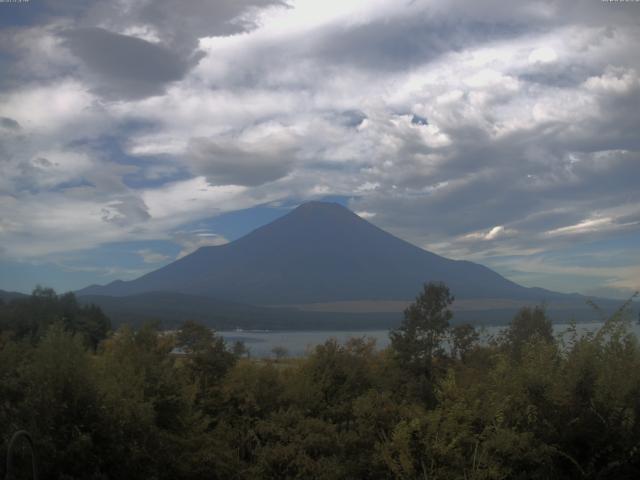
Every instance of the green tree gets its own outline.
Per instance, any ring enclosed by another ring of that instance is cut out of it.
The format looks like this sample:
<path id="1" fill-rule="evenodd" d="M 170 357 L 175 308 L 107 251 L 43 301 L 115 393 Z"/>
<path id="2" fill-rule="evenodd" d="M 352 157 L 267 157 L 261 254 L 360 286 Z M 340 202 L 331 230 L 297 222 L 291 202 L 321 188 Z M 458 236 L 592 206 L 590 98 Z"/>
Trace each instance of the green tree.
<path id="1" fill-rule="evenodd" d="M 301 366 L 298 379 L 292 393 L 298 399 L 305 399 L 309 401 L 305 406 L 320 415 L 336 420 L 343 420 L 351 415 L 351 401 L 373 386 L 372 372 L 376 362 L 374 352 L 375 340 L 364 338 L 351 338 L 342 346 L 334 337 L 317 346 L 307 360 Z"/>
<path id="2" fill-rule="evenodd" d="M 528 343 L 535 341 L 541 341 L 545 343 L 553 343 L 554 340 L 552 324 L 543 306 L 535 306 L 534 308 L 528 307 L 523 307 L 515 316 L 511 322 L 504 336 L 504 340 L 511 352 L 515 356 L 519 356 L 524 346 Z"/>
<path id="3" fill-rule="evenodd" d="M 205 401 L 211 396 L 211 389 L 217 387 L 220 381 L 236 362 L 238 358 L 235 354 L 227 349 L 226 343 L 222 337 L 216 335 L 210 328 L 192 321 L 186 321 L 179 330 L 176 339 L 176 346 L 183 349 L 187 356 L 186 365 L 191 373 L 192 379 L 198 386 L 200 400 Z"/>
<path id="4" fill-rule="evenodd" d="M 443 343 L 449 328 L 449 323 L 453 315 L 449 308 L 454 299 L 447 286 L 442 283 L 436 283 L 432 282 L 424 285 L 422 293 L 415 300 L 404 312 L 404 319 L 400 327 L 390 332 L 391 347 L 400 365 L 419 375 L 432 378 L 434 356 L 440 356 L 444 353 Z"/>
<path id="5" fill-rule="evenodd" d="M 30 297 L 15 299 L 0 309 L 0 329 L 9 336 L 18 339 L 27 339 L 34 345 L 45 334 L 50 326 L 57 322 L 62 323 L 65 329 L 73 333 L 78 333 L 88 346 L 95 350 L 100 342 L 106 338 L 111 326 L 109 320 L 99 307 L 92 305 L 80 305 L 72 291 L 62 295 L 57 295 L 53 289 L 37 286 Z"/>
<path id="6" fill-rule="evenodd" d="M 282 360 L 288 356 L 289 354 L 288 350 L 285 347 L 281 346 L 276 346 L 272 348 L 271 352 L 275 358 L 276 362 L 278 362 Z"/>
<path id="7" fill-rule="evenodd" d="M 479 334 L 473 326 L 469 324 L 460 324 L 462 325 L 457 325 L 451 329 L 451 336 L 450 340 L 451 344 L 452 356 L 460 358 L 463 362 L 467 355 L 477 343 L 479 339 Z"/>
<path id="8" fill-rule="evenodd" d="M 183 323 L 178 331 L 176 339 L 177 346 L 183 349 L 188 354 L 194 354 L 199 353 L 209 348 L 214 341 L 215 337 L 214 333 L 210 328 L 196 322 L 189 320 Z"/>
<path id="9" fill-rule="evenodd" d="M 91 366 L 91 358 L 80 335 L 70 333 L 60 321 L 50 327 L 34 349 L 19 374 L 24 384 L 24 399 L 19 408 L 22 427 L 30 431 L 35 440 L 40 465 L 41 475 L 45 478 L 90 478 L 100 472 L 100 448 L 93 435 L 100 429 L 100 416 L 99 399 Z"/>
<path id="10" fill-rule="evenodd" d="M 204 434 L 207 423 L 195 404 L 195 389 L 190 382 L 186 371 L 176 365 L 178 359 L 170 354 L 175 340 L 171 336 L 162 334 L 149 324 L 136 331 L 124 325 L 102 345 L 100 354 L 94 363 L 101 401 L 102 428 L 96 431 L 96 436 L 106 444 L 100 459 L 109 478 L 155 479 L 184 478 L 211 478 L 202 474 L 194 475 L 205 465 L 212 466 L 200 449 L 212 447 Z"/>

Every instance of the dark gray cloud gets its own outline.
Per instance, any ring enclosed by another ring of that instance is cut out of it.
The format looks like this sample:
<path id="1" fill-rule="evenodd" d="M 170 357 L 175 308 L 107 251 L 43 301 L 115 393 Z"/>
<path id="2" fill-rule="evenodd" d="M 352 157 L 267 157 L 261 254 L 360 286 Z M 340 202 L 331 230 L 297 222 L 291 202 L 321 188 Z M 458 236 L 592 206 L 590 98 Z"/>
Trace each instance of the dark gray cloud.
<path id="1" fill-rule="evenodd" d="M 25 24 L 49 23 L 54 19 L 65 18 L 85 27 L 92 27 L 100 25 L 124 31 L 127 27 L 148 25 L 162 33 L 164 42 L 180 49 L 183 53 L 193 51 L 199 37 L 206 36 L 232 35 L 255 28 L 255 23 L 249 14 L 251 10 L 272 6 L 286 6 L 285 0 L 218 0 L 214 1 L 202 0 L 142 0 L 131 2 L 124 2 L 97 0 L 45 0 L 36 8 L 32 6 L 24 11 Z"/>
<path id="2" fill-rule="evenodd" d="M 4 117 L 0 117 L 0 128 L 2 128 L 7 130 L 16 131 L 21 129 L 20 124 L 15 120 L 10 118 Z"/>
<path id="3" fill-rule="evenodd" d="M 180 0 L 156 0 L 143 2 L 134 6 L 131 13 L 135 19 L 142 23 L 153 25 L 162 35 L 167 43 L 191 48 L 195 47 L 198 38 L 208 36 L 226 36 L 253 29 L 255 25 L 250 16 L 242 16 L 249 11 L 270 6 L 285 6 L 286 2 L 282 0 L 192 0 L 187 2 Z M 176 22 L 176 16 L 181 19 Z"/>
<path id="4" fill-rule="evenodd" d="M 131 98 L 142 97 L 161 93 L 167 83 L 181 79 L 190 67 L 189 61 L 161 45 L 152 43 L 138 38 L 118 34 L 99 28 L 82 28 L 68 31 L 63 34 L 72 53 L 81 59 L 98 86 L 98 90 L 106 94 Z"/>
<path id="5" fill-rule="evenodd" d="M 415 10 L 415 15 L 400 15 L 389 18 L 384 17 L 348 25 L 329 25 L 325 28 L 297 33 L 294 37 L 269 39 L 255 45 L 234 62 L 236 69 L 228 72 L 226 80 L 231 84 L 246 86 L 269 85 L 279 72 L 289 70 L 296 64 L 305 65 L 306 72 L 299 71 L 296 77 L 287 76 L 287 87 L 294 89 L 314 88 L 319 76 L 328 78 L 341 69 L 358 69 L 370 75 L 393 74 L 433 62 L 447 53 L 455 52 L 487 42 L 510 39 L 526 33 L 531 29 L 523 20 L 508 19 L 502 24 L 496 24 L 495 20 L 484 22 L 455 19 L 429 14 L 428 9 L 423 8 Z"/>
<path id="6" fill-rule="evenodd" d="M 529 30 L 528 26 L 513 19 L 501 22 L 495 19 L 490 20 L 485 23 L 474 20 L 464 20 L 430 15 L 426 8 L 412 16 L 395 18 L 392 22 L 387 18 L 382 18 L 349 28 L 337 27 L 312 43 L 311 55 L 316 55 L 325 61 L 351 67 L 356 66 L 377 71 L 390 71 L 410 68 L 430 62 L 448 52 L 459 51 L 468 46 L 519 36 Z"/>
<path id="7" fill-rule="evenodd" d="M 89 28 L 100 26 L 113 31 L 145 38 L 151 37 L 160 42 L 167 48 L 182 58 L 197 57 L 198 40 L 203 37 L 214 36 L 227 36 L 252 30 L 257 27 L 253 13 L 261 9 L 274 6 L 284 7 L 288 4 L 283 0 L 191 0 L 187 1 L 175 0 L 143 0 L 125 3 L 96 0 L 88 2 L 79 0 L 69 2 L 77 4 L 76 8 L 66 7 L 61 10 L 75 16 L 77 24 Z"/>
<path id="8" fill-rule="evenodd" d="M 194 173 L 204 175 L 210 184 L 217 185 L 231 185 L 258 186 L 282 178 L 291 170 L 293 161 L 291 147 L 277 138 L 273 139 L 267 138 L 256 144 L 244 144 L 226 141 L 218 141 L 200 138 L 190 140 L 190 160 Z"/>
<path id="9" fill-rule="evenodd" d="M 114 2 L 99 0 L 44 0 L 37 5 L 33 4 L 18 8 L 21 14 L 0 16 L 0 83 L 0 89 L 13 88 L 42 77 L 53 77 L 72 74 L 70 65 L 56 64 L 59 58 L 51 58 L 51 41 L 47 37 L 70 26 L 81 31 L 98 29 L 144 40 L 152 40 L 159 48 L 154 50 L 119 39 L 96 33 L 78 32 L 75 52 L 94 72 L 93 83 L 105 83 L 100 90 L 111 95 L 134 98 L 160 92 L 162 88 L 149 84 L 154 80 L 141 77 L 140 71 L 150 63 L 149 73 L 173 80 L 181 78 L 186 67 L 193 66 L 199 57 L 197 51 L 199 37 L 237 34 L 256 28 L 254 13 L 263 8 L 272 6 L 287 7 L 284 0 L 188 0 L 143 0 L 132 2 Z M 106 52 L 111 58 L 117 48 L 131 46 L 133 54 L 147 53 L 152 57 L 148 63 L 142 55 L 139 66 L 134 65 L 133 79 L 123 75 L 112 63 L 128 63 L 124 58 L 108 59 L 100 65 L 95 59 L 101 52 L 96 52 L 94 45 L 103 41 L 108 45 Z M 165 59 L 168 66 L 164 70 L 156 64 L 159 59 Z M 12 6 L 6 8 L 16 12 L 18 7 Z M 88 45 L 77 44 L 87 39 Z"/>

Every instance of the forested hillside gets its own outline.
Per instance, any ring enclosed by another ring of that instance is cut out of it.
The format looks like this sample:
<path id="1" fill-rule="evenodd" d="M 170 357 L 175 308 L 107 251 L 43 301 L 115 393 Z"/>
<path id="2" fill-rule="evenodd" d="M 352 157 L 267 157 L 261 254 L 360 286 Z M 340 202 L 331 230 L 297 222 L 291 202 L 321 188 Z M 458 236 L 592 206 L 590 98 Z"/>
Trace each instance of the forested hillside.
<path id="1" fill-rule="evenodd" d="M 379 352 L 366 337 L 342 345 L 329 340 L 305 358 L 262 360 L 248 358 L 242 345 L 228 345 L 208 329 L 190 321 L 170 335 L 149 324 L 137 330 L 124 326 L 113 332 L 99 308 L 78 306 L 73 295 L 56 296 L 51 290 L 37 290 L 31 297 L 0 304 L 0 426 L 3 460 L 10 434 L 26 428 L 34 438 L 42 479 L 471 479 L 540 478 L 631 479 L 640 476 L 640 344 L 628 330 L 630 320 L 623 307 L 596 332 L 582 337 L 570 332 L 563 342 L 553 336 L 549 319 L 542 308 L 520 310 L 503 334 L 482 345 L 472 325 L 450 326 L 452 296 L 443 284 L 428 284 L 406 311 L 400 328 L 391 332 L 391 347 Z"/>

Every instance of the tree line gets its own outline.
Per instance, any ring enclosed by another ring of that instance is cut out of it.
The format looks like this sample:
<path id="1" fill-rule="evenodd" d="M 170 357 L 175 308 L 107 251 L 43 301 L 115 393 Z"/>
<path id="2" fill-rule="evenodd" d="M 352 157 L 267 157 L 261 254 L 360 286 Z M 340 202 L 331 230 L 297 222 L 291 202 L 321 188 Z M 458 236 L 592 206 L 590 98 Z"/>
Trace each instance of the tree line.
<path id="1" fill-rule="evenodd" d="M 330 339 L 303 358 L 270 360 L 248 358 L 242 344 L 229 345 L 206 326 L 187 321 L 174 333 L 162 332 L 152 323 L 135 330 L 125 325 L 112 332 L 108 318 L 96 307 L 79 305 L 73 294 L 57 295 L 52 290 L 39 288 L 30 297 L 0 304 L 0 406 L 1 460 L 6 454 L 7 440 L 15 430 L 28 429 L 34 440 L 42 478 L 75 479 L 610 479 L 637 478 L 640 473 L 640 345 L 631 331 L 627 303 L 595 332 L 579 334 L 576 327 L 557 338 L 543 307 L 523 308 L 501 334 L 484 343 L 472 325 L 451 326 L 453 298 L 445 284 L 428 283 L 405 312 L 401 326 L 390 332 L 391 344 L 381 351 L 370 338 L 356 338 L 342 344 Z"/>

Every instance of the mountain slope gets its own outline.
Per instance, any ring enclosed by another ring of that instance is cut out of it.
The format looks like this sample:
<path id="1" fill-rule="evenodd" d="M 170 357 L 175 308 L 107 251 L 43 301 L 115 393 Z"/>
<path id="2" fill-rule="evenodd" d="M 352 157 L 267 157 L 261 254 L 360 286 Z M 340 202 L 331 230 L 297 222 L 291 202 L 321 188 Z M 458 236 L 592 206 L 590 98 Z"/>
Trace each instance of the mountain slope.
<path id="1" fill-rule="evenodd" d="M 290 308 L 259 307 L 245 304 L 221 301 L 207 297 L 167 292 L 151 292 L 121 297 L 90 295 L 80 296 L 79 301 L 84 304 L 93 304 L 100 307 L 116 326 L 125 323 L 136 327 L 150 321 L 159 321 L 163 328 L 176 328 L 185 320 L 195 320 L 218 330 L 229 330 L 237 328 L 248 329 L 288 330 L 351 329 L 389 328 L 397 325 L 398 317 L 397 313 L 385 313 L 365 314 L 337 312 L 305 312 Z"/>
<path id="2" fill-rule="evenodd" d="M 8 302 L 15 299 L 25 298 L 28 296 L 26 295 L 21 293 L 8 291 L 0 290 L 0 300 L 5 301 L 3 302 Z"/>
<path id="3" fill-rule="evenodd" d="M 510 281 L 484 266 L 470 262 L 450 260 L 419 248 L 378 228 L 338 204 L 310 201 L 277 220 L 229 244 L 203 248 L 160 269 L 128 282 L 117 281 L 105 286 L 92 286 L 77 292 L 81 295 L 123 296 L 162 291 L 212 297 L 229 301 L 267 305 L 311 303 L 352 300 L 403 300 L 413 298 L 425 281 L 444 281 L 458 298 L 502 298 L 538 301 L 572 297 L 540 289 L 525 288 Z"/>

